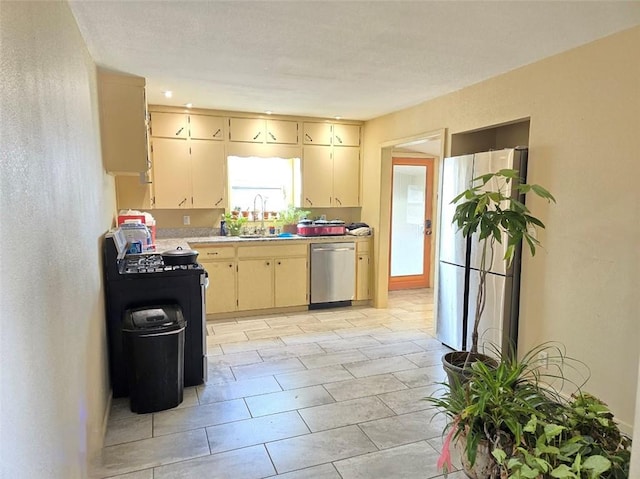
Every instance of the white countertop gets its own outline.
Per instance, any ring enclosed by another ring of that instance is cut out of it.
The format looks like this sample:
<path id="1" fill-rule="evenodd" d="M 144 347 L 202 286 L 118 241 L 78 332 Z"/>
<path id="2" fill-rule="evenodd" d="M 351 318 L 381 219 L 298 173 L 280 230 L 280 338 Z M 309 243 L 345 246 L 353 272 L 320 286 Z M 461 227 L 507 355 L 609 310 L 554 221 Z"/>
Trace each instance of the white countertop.
<path id="1" fill-rule="evenodd" d="M 269 242 L 304 241 L 309 243 L 320 242 L 346 242 L 368 240 L 371 236 L 340 235 L 326 236 L 312 236 L 308 237 L 295 235 L 284 237 L 283 236 L 268 236 L 245 237 L 235 236 L 214 236 L 198 237 L 176 238 L 165 238 L 156 240 L 156 250 L 159 252 L 177 248 L 179 246 L 185 249 L 190 248 L 190 245 L 205 244 L 215 244 L 230 243 L 237 244 Z"/>

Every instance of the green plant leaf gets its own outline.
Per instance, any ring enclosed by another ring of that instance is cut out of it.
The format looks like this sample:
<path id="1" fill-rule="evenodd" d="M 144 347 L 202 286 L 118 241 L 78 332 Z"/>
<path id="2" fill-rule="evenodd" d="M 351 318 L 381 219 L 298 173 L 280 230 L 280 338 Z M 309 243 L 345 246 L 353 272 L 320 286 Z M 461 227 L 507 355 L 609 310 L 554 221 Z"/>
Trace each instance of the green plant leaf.
<path id="1" fill-rule="evenodd" d="M 582 465 L 583 468 L 589 470 L 590 477 L 595 478 L 600 477 L 600 475 L 607 471 L 611 468 L 611 461 L 604 457 L 600 455 L 592 455 L 587 458 Z"/>
<path id="2" fill-rule="evenodd" d="M 576 474 L 565 464 L 561 464 L 550 472 L 551 477 L 558 478 L 577 478 Z"/>
<path id="3" fill-rule="evenodd" d="M 506 455 L 505 451 L 499 448 L 498 448 L 491 450 L 491 453 L 496 460 L 498 464 L 503 464 L 507 456 Z"/>
<path id="4" fill-rule="evenodd" d="M 542 186 L 536 184 L 532 184 L 534 185 L 531 185 L 531 189 L 539 196 L 555 203 L 556 201 L 552 194 Z"/>
<path id="5" fill-rule="evenodd" d="M 566 428 L 563 426 L 555 424 L 549 424 L 544 426 L 544 433 L 547 439 L 550 439 L 555 437 L 561 434 Z"/>

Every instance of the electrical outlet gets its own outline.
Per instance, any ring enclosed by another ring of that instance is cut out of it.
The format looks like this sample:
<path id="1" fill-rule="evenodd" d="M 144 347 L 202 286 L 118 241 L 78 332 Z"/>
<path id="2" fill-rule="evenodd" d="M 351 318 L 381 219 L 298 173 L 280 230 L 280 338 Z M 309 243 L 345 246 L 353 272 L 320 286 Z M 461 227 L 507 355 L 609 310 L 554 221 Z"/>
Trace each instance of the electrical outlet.
<path id="1" fill-rule="evenodd" d="M 190 216 L 188 215 L 184 215 L 183 218 L 183 225 L 190 225 Z"/>
<path id="2" fill-rule="evenodd" d="M 546 351 L 542 351 L 538 353 L 538 358 L 542 364 L 544 368 L 548 369 L 549 365 L 549 361 L 548 352 Z"/>

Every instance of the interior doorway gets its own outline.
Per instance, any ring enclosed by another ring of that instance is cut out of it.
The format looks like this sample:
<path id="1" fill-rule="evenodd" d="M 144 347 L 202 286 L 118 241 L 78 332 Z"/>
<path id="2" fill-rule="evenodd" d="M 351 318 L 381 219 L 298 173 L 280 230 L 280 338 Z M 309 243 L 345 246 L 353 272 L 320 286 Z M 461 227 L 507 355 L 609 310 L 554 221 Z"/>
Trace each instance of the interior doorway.
<path id="1" fill-rule="evenodd" d="M 433 214 L 434 158 L 410 158 L 393 156 L 392 161 L 392 174 L 389 265 L 388 290 L 394 290 L 416 288 L 426 288 L 432 286 L 431 269 L 431 261 Z"/>

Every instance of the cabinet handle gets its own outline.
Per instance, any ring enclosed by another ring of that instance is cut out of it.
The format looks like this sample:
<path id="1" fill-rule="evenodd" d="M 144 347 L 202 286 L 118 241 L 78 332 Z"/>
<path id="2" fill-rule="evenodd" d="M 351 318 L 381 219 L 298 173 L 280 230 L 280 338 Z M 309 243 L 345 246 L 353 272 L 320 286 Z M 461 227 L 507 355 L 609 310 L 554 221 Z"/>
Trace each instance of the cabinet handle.
<path id="1" fill-rule="evenodd" d="M 175 136 L 177 136 L 181 134 L 181 133 L 184 129 L 184 127 L 181 127 L 175 134 Z"/>
<path id="2" fill-rule="evenodd" d="M 270 132 L 268 133 L 270 137 L 271 137 L 273 141 L 277 141 L 277 138 Z"/>
<path id="3" fill-rule="evenodd" d="M 187 200 L 187 198 L 184 198 L 179 204 L 178 206 L 181 206 L 185 204 Z"/>
<path id="4" fill-rule="evenodd" d="M 343 143 L 342 139 L 337 135 L 335 135 L 335 137 L 341 145 Z"/>
<path id="5" fill-rule="evenodd" d="M 269 266 L 270 264 L 270 262 L 266 262 L 266 265 Z"/>
<path id="6" fill-rule="evenodd" d="M 339 202 L 340 207 L 342 204 L 343 203 L 339 200 L 340 199 L 336 197 L 335 199 L 338 204 Z"/>
<path id="7" fill-rule="evenodd" d="M 305 135 L 305 139 L 306 139 L 311 142 L 313 142 L 313 140 L 306 132 Z"/>
<path id="8" fill-rule="evenodd" d="M 313 204 L 311 200 L 307 197 L 305 197 L 305 199 L 312 207 L 313 205 Z"/>
<path id="9" fill-rule="evenodd" d="M 217 129 L 217 130 L 213 135 L 214 139 L 216 137 L 219 137 L 217 136 L 221 133 L 221 129 Z"/>
<path id="10" fill-rule="evenodd" d="M 233 267 L 233 264 L 230 264 L 228 265 L 230 269 L 231 268 Z"/>
<path id="11" fill-rule="evenodd" d="M 209 252 L 205 253 L 208 255 L 212 255 L 214 256 L 220 254 L 217 252 Z"/>
<path id="12" fill-rule="evenodd" d="M 281 262 L 279 261 L 276 263 L 279 265 L 281 265 Z"/>
<path id="13" fill-rule="evenodd" d="M 222 202 L 223 198 L 221 197 L 215 204 L 214 206 L 217 206 L 218 205 Z"/>
<path id="14" fill-rule="evenodd" d="M 259 132 L 253 137 L 253 140 L 259 139 L 258 138 L 261 134 L 263 132 Z"/>

